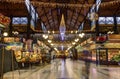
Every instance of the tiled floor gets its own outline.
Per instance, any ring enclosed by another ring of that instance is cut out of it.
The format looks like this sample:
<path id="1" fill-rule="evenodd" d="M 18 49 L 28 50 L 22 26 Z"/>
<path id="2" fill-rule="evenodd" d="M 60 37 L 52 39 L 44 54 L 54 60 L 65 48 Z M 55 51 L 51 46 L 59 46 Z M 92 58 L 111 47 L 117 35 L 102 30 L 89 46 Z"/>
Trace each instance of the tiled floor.
<path id="1" fill-rule="evenodd" d="M 57 59 L 53 61 L 52 62 L 51 64 L 44 67 L 33 67 L 32 69 L 30 68 L 24 70 L 20 70 L 20 74 L 18 71 L 19 70 L 17 70 L 13 72 L 9 72 L 5 74 L 4 75 L 4 79 L 120 79 L 120 67 L 109 67 L 103 66 L 105 67 L 101 66 L 103 67 L 99 66 L 96 66 L 96 65 L 92 63 L 90 64 L 91 63 L 86 63 L 82 61 L 73 61 L 69 59 L 67 59 L 65 63 L 63 60 Z"/>

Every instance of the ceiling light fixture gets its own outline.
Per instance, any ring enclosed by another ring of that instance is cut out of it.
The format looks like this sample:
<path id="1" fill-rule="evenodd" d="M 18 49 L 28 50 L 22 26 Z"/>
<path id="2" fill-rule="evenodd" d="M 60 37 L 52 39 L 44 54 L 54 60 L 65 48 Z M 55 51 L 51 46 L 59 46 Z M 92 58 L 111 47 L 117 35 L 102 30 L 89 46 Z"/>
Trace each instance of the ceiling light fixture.
<path id="1" fill-rule="evenodd" d="M 74 45 L 75 45 L 75 42 L 71 43 Z"/>
<path id="2" fill-rule="evenodd" d="M 78 35 L 82 38 L 84 38 L 82 37 L 86 34 L 82 33 Z"/>
<path id="3" fill-rule="evenodd" d="M 60 27 L 59 27 L 61 39 L 64 40 L 66 29 L 64 17 L 63 13 L 62 15 L 62 18 L 60 23 Z"/>
<path id="4" fill-rule="evenodd" d="M 4 36 L 8 36 L 8 32 L 4 32 L 3 35 Z"/>
<path id="5" fill-rule="evenodd" d="M 50 31 L 47 32 L 50 33 Z"/>
<path id="6" fill-rule="evenodd" d="M 52 42 L 51 45 L 52 46 L 53 46 Z"/>
<path id="7" fill-rule="evenodd" d="M 82 33 L 83 37 L 85 34 L 86 33 Z"/>
<path id="8" fill-rule="evenodd" d="M 50 43 L 53 41 L 49 40 L 47 41 Z"/>
<path id="9" fill-rule="evenodd" d="M 73 31 L 70 32 L 73 33 Z"/>
<path id="10" fill-rule="evenodd" d="M 48 38 L 48 35 L 44 35 L 43 33 L 43 38 L 46 39 Z"/>
<path id="11" fill-rule="evenodd" d="M 52 31 L 53 35 L 55 32 L 56 31 Z"/>
<path id="12" fill-rule="evenodd" d="M 76 40 L 75 38 L 75 42 L 78 42 L 79 41 L 78 37 Z"/>

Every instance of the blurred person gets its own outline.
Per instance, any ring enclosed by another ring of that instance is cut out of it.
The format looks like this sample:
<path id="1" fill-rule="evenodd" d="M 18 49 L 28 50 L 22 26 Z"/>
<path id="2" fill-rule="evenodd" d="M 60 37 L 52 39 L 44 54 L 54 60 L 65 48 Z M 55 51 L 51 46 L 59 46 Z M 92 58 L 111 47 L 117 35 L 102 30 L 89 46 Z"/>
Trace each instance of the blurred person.
<path id="1" fill-rule="evenodd" d="M 90 67 L 90 60 L 89 59 L 85 59 L 85 66 L 81 69 L 83 69 L 82 72 L 83 70 L 82 75 L 82 79 L 89 79 Z"/>
<path id="2" fill-rule="evenodd" d="M 66 62 L 66 57 L 67 56 L 63 55 L 63 61 Z"/>

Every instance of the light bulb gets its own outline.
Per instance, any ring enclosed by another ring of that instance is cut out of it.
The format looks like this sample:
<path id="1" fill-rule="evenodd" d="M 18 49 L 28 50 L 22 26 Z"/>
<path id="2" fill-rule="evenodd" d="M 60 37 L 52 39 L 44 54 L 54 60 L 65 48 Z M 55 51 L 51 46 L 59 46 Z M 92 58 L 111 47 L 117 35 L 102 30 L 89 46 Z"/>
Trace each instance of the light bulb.
<path id="1" fill-rule="evenodd" d="M 4 31 L 3 36 L 8 36 L 8 34 L 9 33 L 5 32 Z"/>

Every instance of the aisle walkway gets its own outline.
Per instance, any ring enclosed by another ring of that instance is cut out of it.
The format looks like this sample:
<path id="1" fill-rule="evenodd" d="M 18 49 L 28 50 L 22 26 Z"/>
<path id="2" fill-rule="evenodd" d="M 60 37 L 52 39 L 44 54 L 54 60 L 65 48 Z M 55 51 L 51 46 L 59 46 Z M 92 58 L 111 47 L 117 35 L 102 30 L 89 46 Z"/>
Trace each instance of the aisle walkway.
<path id="1" fill-rule="evenodd" d="M 15 74 L 14 75 L 14 79 L 120 79 L 120 67 L 100 67 L 99 65 L 97 68 L 95 64 L 84 63 L 83 61 L 73 61 L 69 59 L 65 60 L 67 61 L 65 62 L 62 60 L 60 60 L 58 59 L 51 62 L 53 63 L 42 68 L 40 67 L 31 70 L 31 69 L 25 72 L 27 73 L 24 73 L 24 72 L 18 75 L 18 73 L 16 73 L 15 72 L 19 72 L 18 71 L 14 71 L 14 72 Z M 9 72 L 4 75 L 4 79 L 13 79 L 11 75 L 12 75 L 11 72 Z"/>

